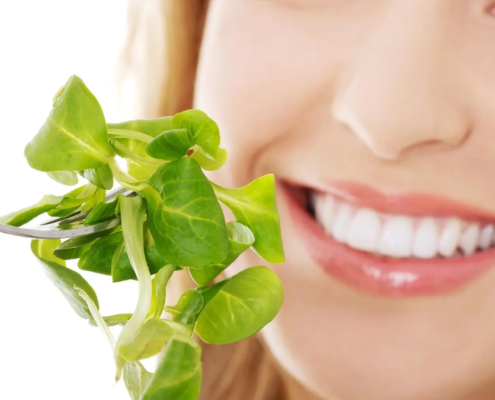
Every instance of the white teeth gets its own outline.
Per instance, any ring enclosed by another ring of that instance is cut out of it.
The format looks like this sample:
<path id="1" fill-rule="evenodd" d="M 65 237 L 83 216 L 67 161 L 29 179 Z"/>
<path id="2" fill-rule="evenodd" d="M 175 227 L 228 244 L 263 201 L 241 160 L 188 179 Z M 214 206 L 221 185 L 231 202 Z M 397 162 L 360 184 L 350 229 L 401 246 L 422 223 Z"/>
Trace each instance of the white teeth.
<path id="1" fill-rule="evenodd" d="M 350 204 L 344 203 L 340 203 L 337 207 L 336 215 L 332 225 L 331 232 L 335 240 L 340 242 L 344 242 L 349 228 L 353 212 L 353 208 Z"/>
<path id="2" fill-rule="evenodd" d="M 381 222 L 378 213 L 372 210 L 364 208 L 359 210 L 352 219 L 347 234 L 346 241 L 348 245 L 359 250 L 373 252 L 377 250 L 379 236 L 381 228 Z"/>
<path id="3" fill-rule="evenodd" d="M 479 242 L 478 244 L 481 249 L 487 249 L 491 246 L 494 233 L 495 229 L 494 230 L 494 225 L 486 225 L 482 230 L 479 238 Z"/>
<path id="4" fill-rule="evenodd" d="M 379 245 L 379 252 L 384 255 L 395 257 L 407 257 L 411 256 L 412 243 L 413 239 L 413 222 L 412 218 L 401 216 L 396 217 L 390 217 L 385 223 L 381 235 Z"/>
<path id="5" fill-rule="evenodd" d="M 313 205 L 316 220 L 323 228 L 326 234 L 333 237 L 337 242 L 344 243 L 353 248 L 359 250 L 391 257 L 411 257 L 423 259 L 428 259 L 438 257 L 455 258 L 469 256 L 478 251 L 495 248 L 495 224 L 489 225 L 463 221 L 457 218 L 440 218 L 428 217 L 416 218 L 399 215 L 382 214 L 369 208 L 359 208 L 347 202 L 327 194 L 312 193 L 310 200 Z"/>
<path id="6" fill-rule="evenodd" d="M 463 224 L 459 219 L 452 218 L 447 220 L 440 235 L 438 250 L 439 254 L 445 257 L 451 257 L 455 254 L 459 241 L 462 232 L 462 228 Z"/>
<path id="7" fill-rule="evenodd" d="M 317 221 L 321 223 L 324 228 L 326 233 L 330 234 L 331 229 L 335 215 L 336 207 L 336 202 L 332 196 L 317 196 L 315 203 L 315 213 Z"/>
<path id="8" fill-rule="evenodd" d="M 480 229 L 478 224 L 470 224 L 465 230 L 460 237 L 459 246 L 465 256 L 473 254 L 478 244 Z"/>
<path id="9" fill-rule="evenodd" d="M 412 251 L 412 255 L 419 258 L 432 258 L 436 256 L 438 245 L 438 239 L 437 224 L 433 218 L 425 218 L 420 221 L 415 233 Z"/>

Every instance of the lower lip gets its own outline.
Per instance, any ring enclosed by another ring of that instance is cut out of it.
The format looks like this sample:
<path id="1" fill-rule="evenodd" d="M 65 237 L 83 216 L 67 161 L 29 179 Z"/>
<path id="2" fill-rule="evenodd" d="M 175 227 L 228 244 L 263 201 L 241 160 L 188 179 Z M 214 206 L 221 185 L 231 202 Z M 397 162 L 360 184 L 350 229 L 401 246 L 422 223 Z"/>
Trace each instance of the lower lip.
<path id="1" fill-rule="evenodd" d="M 336 242 L 333 238 L 326 236 L 323 230 L 296 199 L 290 188 L 280 186 L 288 199 L 290 211 L 297 229 L 311 256 L 324 271 L 333 277 L 357 289 L 382 296 L 399 297 L 430 295 L 435 295 L 452 291 L 470 282 L 495 265 L 495 249 L 487 250 L 465 258 L 422 260 L 414 259 L 395 259 L 382 257 L 353 249 L 346 245 Z"/>

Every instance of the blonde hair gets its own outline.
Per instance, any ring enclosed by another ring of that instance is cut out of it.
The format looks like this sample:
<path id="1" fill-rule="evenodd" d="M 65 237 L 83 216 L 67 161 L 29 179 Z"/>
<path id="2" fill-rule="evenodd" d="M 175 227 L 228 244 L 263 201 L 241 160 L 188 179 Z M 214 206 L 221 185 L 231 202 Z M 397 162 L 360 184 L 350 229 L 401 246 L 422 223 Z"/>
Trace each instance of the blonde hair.
<path id="1" fill-rule="evenodd" d="M 140 118 L 151 118 L 167 115 L 172 115 L 193 106 L 194 86 L 200 49 L 209 0 L 129 0 L 127 48 L 124 54 L 125 71 L 132 77 L 136 116 Z M 258 335 L 238 343 L 220 346 L 202 344 L 204 373 L 200 400 L 277 400 L 282 398 L 282 387 L 280 375 L 270 354 Z M 182 291 L 192 285 L 188 274 L 182 273 L 171 283 Z"/>

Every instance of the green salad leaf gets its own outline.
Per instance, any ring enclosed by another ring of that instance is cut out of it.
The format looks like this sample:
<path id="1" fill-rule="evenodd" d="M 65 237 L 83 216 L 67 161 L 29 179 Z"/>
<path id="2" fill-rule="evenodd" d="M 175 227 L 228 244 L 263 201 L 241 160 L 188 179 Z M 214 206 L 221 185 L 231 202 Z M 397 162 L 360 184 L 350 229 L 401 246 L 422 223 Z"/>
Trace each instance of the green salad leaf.
<path id="1" fill-rule="evenodd" d="M 202 286 L 207 284 L 218 276 L 229 266 L 246 250 L 253 245 L 255 239 L 253 234 L 249 228 L 238 222 L 228 222 L 227 227 L 229 242 L 229 252 L 226 258 L 222 262 L 210 265 L 201 269 L 190 269 L 191 276 L 196 283 Z"/>
<path id="2" fill-rule="evenodd" d="M 128 313 L 124 314 L 118 314 L 110 316 L 104 317 L 103 318 L 103 319 L 108 327 L 117 326 L 124 326 L 132 316 L 132 314 Z M 90 324 L 93 326 L 97 326 L 95 321 L 94 320 L 90 320 Z"/>
<path id="3" fill-rule="evenodd" d="M 199 345 L 191 340 L 187 341 L 182 341 L 174 339 L 170 341 L 159 365 L 153 377 L 149 383 L 141 400 L 158 400 L 169 399 L 194 400 L 198 397 L 200 390 L 202 377 L 201 352 Z"/>
<path id="4" fill-rule="evenodd" d="M 216 160 L 211 158 L 200 151 L 195 151 L 190 157 L 198 162 L 202 169 L 208 171 L 214 171 L 219 169 L 226 163 L 228 156 L 228 152 L 224 149 L 220 148 L 219 147 Z"/>
<path id="5" fill-rule="evenodd" d="M 188 158 L 183 158 L 163 165 L 156 172 L 148 182 L 161 194 L 161 198 L 157 200 L 157 196 L 152 197 L 145 195 L 148 201 L 148 224 L 158 249 L 166 261 L 171 264 L 193 267 L 202 267 L 223 260 L 228 254 L 228 238 L 224 216 L 209 182 L 196 161 Z"/>
<path id="6" fill-rule="evenodd" d="M 36 256 L 43 267 L 47 276 L 62 293 L 77 314 L 81 317 L 87 319 L 91 319 L 92 315 L 85 301 L 79 295 L 76 286 L 84 290 L 98 308 L 98 300 L 95 292 L 86 280 L 79 274 L 62 265 L 62 263 L 54 261 L 54 256 L 47 258 L 41 258 L 47 247 L 53 248 L 54 245 L 59 245 L 60 241 L 33 240 L 31 245 L 32 253 Z"/>
<path id="7" fill-rule="evenodd" d="M 163 117 L 150 120 L 135 120 L 118 123 L 108 124 L 109 133 L 112 138 L 120 139 L 119 141 L 128 148 L 130 152 L 135 154 L 141 158 L 147 160 L 154 160 L 146 153 L 146 145 L 155 137 L 165 131 L 173 129 L 173 124 L 172 117 Z M 156 169 L 156 167 L 151 166 L 140 163 L 134 159 L 127 158 L 128 173 L 140 181 L 144 181 L 150 178 Z"/>
<path id="8" fill-rule="evenodd" d="M 217 124 L 202 111 L 194 109 L 190 109 L 174 115 L 173 122 L 175 128 L 184 129 L 188 129 L 191 133 L 193 137 L 195 145 L 203 152 L 212 159 L 216 159 L 220 143 L 220 132 Z"/>
<path id="9" fill-rule="evenodd" d="M 113 282 L 115 283 L 124 281 L 132 279 L 136 281 L 137 277 L 132 267 L 129 258 L 126 252 L 124 247 L 122 252 L 117 262 L 114 266 L 111 272 Z M 150 274 L 154 274 L 158 272 L 161 268 L 167 264 L 167 263 L 158 251 L 156 247 L 144 247 L 145 258 L 149 268 Z"/>
<path id="10" fill-rule="evenodd" d="M 46 261 L 53 262 L 58 264 L 66 268 L 66 261 L 57 257 L 54 253 L 55 249 L 61 244 L 61 240 L 57 239 L 58 240 L 39 240 L 31 242 L 31 249 L 35 256 Z"/>
<path id="11" fill-rule="evenodd" d="M 226 281 L 222 282 L 207 289 L 203 294 L 209 291 L 213 293 L 206 303 L 197 320 L 195 331 L 205 343 L 220 344 L 232 343 L 252 336 L 267 324 L 272 321 L 278 312 L 283 302 L 283 289 L 279 278 L 267 267 L 258 266 L 249 268 L 235 275 Z"/>
<path id="12" fill-rule="evenodd" d="M 107 221 L 116 217 L 116 211 L 118 203 L 118 199 L 108 203 L 104 202 L 98 202 L 92 210 L 90 214 L 85 218 L 84 223 L 85 226 L 89 226 L 94 225 L 101 222 Z"/>
<path id="13" fill-rule="evenodd" d="M 106 122 L 103 112 L 99 103 L 80 78 L 73 75 L 56 97 L 52 110 L 47 120 L 38 133 L 28 145 L 25 150 L 25 155 L 31 167 L 44 172 L 65 171 L 76 171 L 100 167 L 106 163 L 108 159 L 114 156 L 114 152 L 108 142 Z"/>
<path id="14" fill-rule="evenodd" d="M 77 266 L 82 270 L 89 271 L 105 275 L 111 275 L 114 282 L 120 282 L 132 279 L 136 281 L 137 277 L 125 248 L 124 243 L 124 238 L 122 232 L 118 232 L 105 237 L 100 233 L 100 239 L 95 240 L 89 242 L 89 248 L 78 248 L 81 255 Z M 151 274 L 155 274 L 163 267 L 167 264 L 163 259 L 156 247 L 144 247 L 145 258 Z M 86 239 L 78 238 L 79 240 L 75 243 L 84 243 Z M 71 242 L 65 246 L 71 248 Z"/>
<path id="15" fill-rule="evenodd" d="M 57 182 L 67 186 L 74 186 L 78 184 L 78 178 L 76 173 L 72 171 L 55 171 L 53 172 L 48 172 L 47 174 L 49 177 Z"/>
<path id="16" fill-rule="evenodd" d="M 48 210 L 48 215 L 56 217 L 64 217 L 71 214 L 87 201 L 89 201 L 95 194 L 97 190 L 97 187 L 91 184 L 87 184 L 76 189 L 72 191 L 65 195 L 60 203 L 56 207 L 49 211 Z"/>
<path id="17" fill-rule="evenodd" d="M 191 289 L 184 292 L 179 299 L 175 306 L 166 306 L 165 310 L 172 315 L 173 321 L 178 322 L 185 325 L 190 325 L 195 323 L 197 316 L 201 311 L 204 305 L 204 301 L 203 296 L 194 289 Z"/>
<path id="18" fill-rule="evenodd" d="M 174 335 L 175 331 L 166 323 L 158 319 L 149 319 L 141 326 L 132 339 L 132 343 L 124 343 L 119 349 L 119 355 L 128 361 L 137 361 L 149 358 L 159 353 L 164 346 L 166 342 L 170 340 Z"/>
<path id="19" fill-rule="evenodd" d="M 101 189 L 108 190 L 112 189 L 114 182 L 113 174 L 108 164 L 105 164 L 97 168 L 84 170 L 85 171 L 80 171 L 80 175 L 87 179 L 91 183 Z"/>
<path id="20" fill-rule="evenodd" d="M 45 195 L 39 202 L 34 205 L 15 212 L 2 217 L 0 217 L 0 223 L 13 226 L 19 227 L 24 225 L 31 221 L 35 218 L 53 209 L 59 205 L 64 198 L 60 196 Z"/>
<path id="21" fill-rule="evenodd" d="M 152 298 L 151 306 L 148 315 L 152 318 L 159 318 L 162 314 L 165 306 L 166 298 L 166 288 L 167 284 L 176 268 L 173 264 L 168 264 L 159 270 L 156 275 L 152 282 L 153 291 Z"/>
<path id="22" fill-rule="evenodd" d="M 123 374 L 125 383 L 130 396 L 132 400 L 140 400 L 142 395 L 152 378 L 153 374 L 149 372 L 138 362 L 127 362 L 125 365 Z"/>
<path id="23" fill-rule="evenodd" d="M 275 181 L 273 175 L 267 175 L 257 179 L 244 187 L 236 189 L 227 189 L 213 183 L 211 183 L 219 200 L 227 206 L 232 212 L 238 222 L 240 222 L 250 228 L 254 235 L 255 241 L 252 248 L 263 258 L 272 263 L 282 263 L 285 261 L 280 226 L 280 218 L 276 207 L 275 190 Z"/>
<path id="24" fill-rule="evenodd" d="M 54 255 L 59 258 L 65 260 L 79 259 L 82 255 L 90 249 L 92 245 L 97 239 L 108 235 L 114 230 L 110 228 L 110 230 L 98 232 L 89 235 L 72 238 L 67 240 L 57 247 L 53 252 Z"/>
<path id="25" fill-rule="evenodd" d="M 176 129 L 172 130 L 166 131 L 159 135 L 146 145 L 146 151 L 151 157 L 168 161 L 176 160 L 185 156 L 190 148 L 194 145 L 194 140 L 191 133 L 188 129 Z"/>
<path id="26" fill-rule="evenodd" d="M 120 245 L 123 245 L 123 234 L 119 232 L 102 238 L 93 243 L 88 251 L 83 253 L 78 263 L 78 267 L 82 270 L 93 272 L 106 275 L 111 275 L 112 258 Z"/>
<path id="27" fill-rule="evenodd" d="M 93 210 L 96 206 L 98 204 L 105 201 L 106 193 L 106 191 L 100 188 L 97 188 L 94 194 L 85 201 L 81 208 L 81 211 L 85 212 L 89 212 Z"/>

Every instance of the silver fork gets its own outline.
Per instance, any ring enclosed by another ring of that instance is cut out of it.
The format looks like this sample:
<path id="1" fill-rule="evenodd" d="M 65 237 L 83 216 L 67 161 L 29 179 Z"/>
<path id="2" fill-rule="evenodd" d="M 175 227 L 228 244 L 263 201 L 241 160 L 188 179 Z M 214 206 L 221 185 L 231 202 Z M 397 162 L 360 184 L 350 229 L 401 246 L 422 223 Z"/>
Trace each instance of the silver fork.
<path id="1" fill-rule="evenodd" d="M 16 227 L 4 224 L 0 224 L 0 233 L 2 233 L 35 239 L 58 239 L 79 237 L 111 229 L 117 227 L 120 223 L 119 217 L 90 226 L 84 226 L 83 221 L 89 212 L 76 211 L 70 215 L 62 218 L 53 218 L 38 225 L 31 228 Z M 122 188 L 118 188 L 109 193 L 106 197 L 106 203 L 113 200 L 120 195 L 130 196 L 135 195 L 135 192 Z"/>

